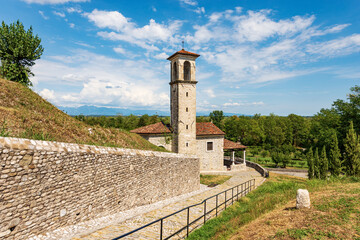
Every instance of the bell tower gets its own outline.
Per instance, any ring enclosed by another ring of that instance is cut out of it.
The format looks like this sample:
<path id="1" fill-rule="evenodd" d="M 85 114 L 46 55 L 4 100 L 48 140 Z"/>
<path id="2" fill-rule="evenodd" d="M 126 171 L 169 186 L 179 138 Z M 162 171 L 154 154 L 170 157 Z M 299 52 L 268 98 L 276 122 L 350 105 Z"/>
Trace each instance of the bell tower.
<path id="1" fill-rule="evenodd" d="M 171 61 L 170 66 L 171 71 L 170 92 L 171 103 L 170 101 L 171 124 L 173 131 L 172 151 L 178 153 L 196 155 L 197 148 L 196 139 L 196 83 L 197 83 L 195 75 L 196 70 L 195 61 L 200 55 L 195 53 L 189 52 L 183 49 L 170 56 L 167 60 Z"/>

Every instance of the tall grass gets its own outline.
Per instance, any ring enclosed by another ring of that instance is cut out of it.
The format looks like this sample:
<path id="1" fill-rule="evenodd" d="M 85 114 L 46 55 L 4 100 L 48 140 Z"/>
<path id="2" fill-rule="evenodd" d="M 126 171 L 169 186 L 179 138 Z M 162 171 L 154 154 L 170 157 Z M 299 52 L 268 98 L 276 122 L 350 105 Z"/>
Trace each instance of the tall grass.
<path id="1" fill-rule="evenodd" d="M 235 233 L 241 227 L 264 214 L 273 210 L 279 206 L 284 204 L 292 199 L 295 199 L 297 189 L 301 188 L 305 188 L 311 191 L 316 191 L 325 188 L 330 185 L 343 184 L 353 182 L 359 182 L 360 179 L 356 178 L 331 178 L 327 181 L 314 179 L 315 180 L 308 180 L 272 174 L 273 176 L 268 179 L 265 183 L 249 194 L 241 199 L 222 213 L 219 217 L 209 220 L 204 226 L 190 234 L 189 239 L 199 240 L 202 239 L 226 239 Z"/>

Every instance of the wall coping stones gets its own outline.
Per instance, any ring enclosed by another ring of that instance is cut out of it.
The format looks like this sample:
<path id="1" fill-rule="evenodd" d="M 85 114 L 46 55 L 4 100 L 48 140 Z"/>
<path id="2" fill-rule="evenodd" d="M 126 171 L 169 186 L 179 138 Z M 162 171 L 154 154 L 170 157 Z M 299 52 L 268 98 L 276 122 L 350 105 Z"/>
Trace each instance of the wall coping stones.
<path id="1" fill-rule="evenodd" d="M 53 141 L 53 142 L 48 141 L 34 140 L 21 138 L 7 137 L 0 137 L 0 148 L 6 148 L 18 150 L 34 150 L 41 151 L 64 152 L 82 153 L 105 154 L 126 155 L 151 156 L 156 157 L 179 158 L 198 158 L 194 155 L 190 155 L 175 153 L 165 152 L 161 152 L 146 150 L 131 149 L 123 148 L 109 147 L 80 144 L 60 142 Z"/>

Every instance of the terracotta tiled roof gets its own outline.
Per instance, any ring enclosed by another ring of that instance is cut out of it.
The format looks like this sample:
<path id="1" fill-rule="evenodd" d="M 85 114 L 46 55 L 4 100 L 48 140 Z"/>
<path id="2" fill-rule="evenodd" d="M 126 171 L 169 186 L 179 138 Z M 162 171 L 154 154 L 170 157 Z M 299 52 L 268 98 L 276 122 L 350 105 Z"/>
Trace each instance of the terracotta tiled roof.
<path id="1" fill-rule="evenodd" d="M 224 149 L 243 149 L 247 148 L 246 146 L 236 143 L 226 139 L 224 139 Z"/>
<path id="2" fill-rule="evenodd" d="M 190 52 L 183 49 L 173 54 L 169 57 L 166 59 L 169 60 L 174 56 L 178 54 L 190 55 L 198 57 L 201 55 L 194 53 Z"/>
<path id="3" fill-rule="evenodd" d="M 216 125 L 211 122 L 199 122 L 201 123 L 196 123 L 196 135 L 225 135 L 225 133 L 219 129 Z"/>
<path id="4" fill-rule="evenodd" d="M 134 133 L 143 134 L 158 134 L 171 133 L 171 132 L 168 127 L 165 126 L 162 122 L 158 122 L 158 123 L 153 124 L 138 128 L 130 131 L 130 132 Z"/>

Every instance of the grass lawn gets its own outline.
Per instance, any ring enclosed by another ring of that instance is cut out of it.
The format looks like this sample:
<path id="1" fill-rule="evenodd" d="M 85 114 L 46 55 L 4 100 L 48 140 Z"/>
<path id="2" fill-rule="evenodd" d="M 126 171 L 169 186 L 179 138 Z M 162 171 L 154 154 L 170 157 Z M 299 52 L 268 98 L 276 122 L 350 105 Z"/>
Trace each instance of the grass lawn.
<path id="1" fill-rule="evenodd" d="M 221 184 L 225 182 L 231 178 L 231 176 L 219 175 L 202 175 L 201 173 L 200 178 L 200 183 L 206 185 L 210 187 L 213 187 L 217 185 Z"/>
<path id="2" fill-rule="evenodd" d="M 356 239 L 360 240 L 360 179 L 355 178 L 332 179 L 327 181 L 317 180 L 309 180 L 281 175 L 272 173 L 269 179 L 262 185 L 223 212 L 219 217 L 208 221 L 203 227 L 193 232 L 188 239 L 283 239 Z M 296 201 L 296 191 L 300 188 L 305 188 L 309 190 L 312 205 L 310 209 L 295 209 Z"/>

